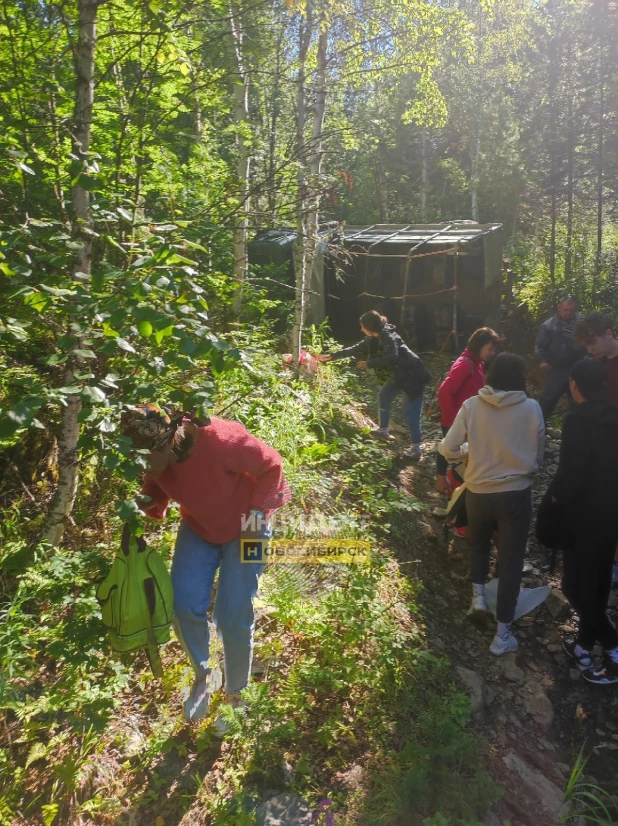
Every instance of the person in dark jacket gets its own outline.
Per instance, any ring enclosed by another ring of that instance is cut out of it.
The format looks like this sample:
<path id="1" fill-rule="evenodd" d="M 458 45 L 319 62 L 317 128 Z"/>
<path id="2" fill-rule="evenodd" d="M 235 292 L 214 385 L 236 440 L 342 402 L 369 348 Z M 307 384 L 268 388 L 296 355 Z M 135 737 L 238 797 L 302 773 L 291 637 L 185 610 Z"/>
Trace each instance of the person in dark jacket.
<path id="1" fill-rule="evenodd" d="M 379 428 L 372 433 L 386 442 L 392 438 L 388 432 L 392 403 L 399 394 L 403 392 L 403 411 L 412 437 L 412 446 L 403 455 L 417 461 L 421 456 L 421 419 L 423 399 L 423 388 L 431 378 L 420 358 L 407 346 L 393 325 L 386 318 L 375 311 L 369 311 L 361 316 L 360 325 L 365 337 L 356 344 L 329 355 L 317 356 L 320 361 L 340 360 L 354 357 L 360 359 L 357 363 L 358 367 L 372 369 L 382 384 L 378 397 L 379 417 Z"/>
<path id="2" fill-rule="evenodd" d="M 561 531 L 565 537 L 563 591 L 580 617 L 577 639 L 565 639 L 563 647 L 587 681 L 599 684 L 618 683 L 618 634 L 607 617 L 606 610 L 611 586 L 612 566 L 618 535 L 618 524 L 615 513 L 618 496 L 618 409 L 608 402 L 605 392 L 605 371 L 601 363 L 583 358 L 572 367 L 570 379 L 570 391 L 578 407 L 564 419 L 559 466 L 548 493 L 556 507 L 555 518 L 563 520 Z M 605 650 L 604 668 L 596 669 L 590 653 L 598 640 Z"/>
<path id="3" fill-rule="evenodd" d="M 540 366 L 547 374 L 546 387 L 539 401 L 546 424 L 560 398 L 566 393 L 570 411 L 575 408 L 569 390 L 569 371 L 573 364 L 584 356 L 585 350 L 575 342 L 575 327 L 581 316 L 577 311 L 577 303 L 572 296 L 566 295 L 558 302 L 556 314 L 542 324 L 538 332 L 535 350 Z"/>

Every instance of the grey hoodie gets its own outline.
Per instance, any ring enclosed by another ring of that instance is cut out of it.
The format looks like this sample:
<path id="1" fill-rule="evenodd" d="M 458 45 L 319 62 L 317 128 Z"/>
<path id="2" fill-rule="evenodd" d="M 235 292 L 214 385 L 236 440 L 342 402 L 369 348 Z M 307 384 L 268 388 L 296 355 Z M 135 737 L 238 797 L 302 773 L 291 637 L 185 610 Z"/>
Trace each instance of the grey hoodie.
<path id="1" fill-rule="evenodd" d="M 527 397 L 524 391 L 495 391 L 487 384 L 474 396 L 463 403 L 452 426 L 440 444 L 439 452 L 451 461 L 459 460 L 465 453 L 461 446 L 468 442 L 468 462 L 465 480 L 466 488 L 475 493 L 491 493 L 524 489 L 530 486 L 544 454 L 544 426 L 542 413 L 538 403 Z"/>

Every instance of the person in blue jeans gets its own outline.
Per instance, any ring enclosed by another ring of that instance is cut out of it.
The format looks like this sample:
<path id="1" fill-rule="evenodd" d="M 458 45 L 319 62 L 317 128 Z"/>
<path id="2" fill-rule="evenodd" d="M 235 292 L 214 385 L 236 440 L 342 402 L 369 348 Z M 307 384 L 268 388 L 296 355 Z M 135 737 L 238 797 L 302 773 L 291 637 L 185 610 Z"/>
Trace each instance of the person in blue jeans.
<path id="1" fill-rule="evenodd" d="M 270 521 L 273 511 L 289 501 L 290 493 L 282 473 L 282 460 L 276 450 L 249 434 L 241 423 L 214 418 L 203 424 L 149 403 L 128 408 L 123 416 L 123 434 L 131 437 L 134 448 L 148 449 L 149 471 L 144 478 L 142 493 L 147 502 L 141 507 L 149 517 L 165 519 L 170 499 L 180 504 L 181 519 L 172 566 L 176 633 L 194 669 L 195 681 L 184 707 L 185 720 L 195 722 L 206 715 L 212 692 L 209 667 L 210 645 L 207 613 L 210 606 L 216 572 L 219 576 L 212 620 L 223 643 L 226 703 L 237 708 L 242 702 L 240 694 L 250 680 L 254 626 L 253 602 L 264 565 L 261 561 L 242 561 L 240 540 L 266 538 L 271 535 Z M 224 717 L 219 714 L 214 723 L 215 733 L 223 735 L 227 729 Z"/>
<path id="2" fill-rule="evenodd" d="M 240 694 L 249 682 L 253 652 L 254 617 L 253 602 L 258 590 L 259 578 L 266 563 L 241 562 L 241 537 L 226 543 L 212 544 L 204 541 L 186 522 L 182 520 L 177 537 L 171 575 L 174 592 L 175 631 L 197 675 L 194 687 L 185 705 L 185 719 L 193 721 L 201 717 L 209 691 L 211 670 L 208 666 L 210 645 L 207 615 L 217 571 L 219 575 L 212 620 L 223 643 L 226 694 L 231 705 L 236 706 L 240 703 Z M 264 512 L 255 511 L 256 523 L 262 522 L 262 528 L 257 533 L 259 538 L 269 538 L 272 534 L 272 526 L 264 518 Z M 215 731 L 225 732 L 223 720 L 220 716 L 214 723 Z M 246 531 L 242 538 L 251 538 L 252 533 Z"/>
<path id="3" fill-rule="evenodd" d="M 382 385 L 378 396 L 379 426 L 372 434 L 383 441 L 390 441 L 389 426 L 392 403 L 397 396 L 403 393 L 403 413 L 409 428 L 412 442 L 411 447 L 403 453 L 405 457 L 414 460 L 420 459 L 422 454 L 421 418 L 423 403 L 423 388 L 431 378 L 422 361 L 405 343 L 395 328 L 386 318 L 375 311 L 369 311 L 361 316 L 360 323 L 364 338 L 356 344 L 329 355 L 319 355 L 317 359 L 324 362 L 352 358 L 360 358 L 356 365 L 362 369 L 371 368 Z"/>

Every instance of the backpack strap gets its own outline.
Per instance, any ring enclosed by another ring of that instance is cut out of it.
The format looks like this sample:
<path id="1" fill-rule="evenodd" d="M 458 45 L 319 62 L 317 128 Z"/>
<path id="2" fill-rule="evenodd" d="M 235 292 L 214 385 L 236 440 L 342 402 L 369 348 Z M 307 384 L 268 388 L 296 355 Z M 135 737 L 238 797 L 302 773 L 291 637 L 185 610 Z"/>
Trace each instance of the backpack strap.
<path id="1" fill-rule="evenodd" d="M 156 603 L 156 597 L 153 578 L 144 579 L 144 588 L 149 611 L 149 626 L 147 630 L 148 639 L 147 648 L 147 654 L 150 666 L 154 677 L 159 678 L 163 678 L 163 670 L 158 647 L 156 640 L 152 623 L 152 618 L 154 614 Z"/>

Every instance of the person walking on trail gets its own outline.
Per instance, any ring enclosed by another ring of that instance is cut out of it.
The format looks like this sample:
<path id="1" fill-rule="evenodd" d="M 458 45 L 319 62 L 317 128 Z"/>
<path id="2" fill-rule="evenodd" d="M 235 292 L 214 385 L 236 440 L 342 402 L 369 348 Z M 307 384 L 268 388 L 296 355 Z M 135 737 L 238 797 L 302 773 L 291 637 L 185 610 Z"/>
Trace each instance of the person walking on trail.
<path id="1" fill-rule="evenodd" d="M 558 521 L 557 531 L 564 537 L 563 552 L 563 591 L 579 616 L 579 627 L 576 639 L 565 639 L 562 646 L 588 682 L 599 684 L 618 683 L 618 634 L 607 617 L 606 612 L 611 585 L 612 565 L 618 537 L 618 523 L 614 517 L 618 497 L 618 408 L 609 403 L 605 391 L 606 376 L 603 364 L 586 358 L 577 362 L 571 370 L 569 387 L 577 408 L 566 416 L 563 427 L 558 469 L 545 497 L 551 497 L 550 518 Z M 590 652 L 598 641 L 605 651 L 604 667 L 596 669 Z"/>
<path id="2" fill-rule="evenodd" d="M 491 537 L 497 523 L 500 536 L 498 552 L 499 570 L 497 605 L 497 632 L 490 646 L 492 654 L 501 655 L 518 649 L 518 643 L 511 630 L 522 578 L 522 570 L 532 512 L 531 487 L 533 478 L 543 458 L 544 446 L 544 426 L 542 413 L 538 403 L 526 395 L 526 362 L 518 355 L 503 353 L 496 357 L 488 372 L 486 385 L 474 396 L 463 402 L 452 426 L 440 444 L 440 452 L 450 461 L 460 460 L 466 452 L 464 446 L 467 442 L 466 499 L 471 566 L 470 572 L 473 594 L 468 617 L 476 623 L 485 624 L 489 616 L 485 595 L 485 584 L 489 571 Z"/>
<path id="3" fill-rule="evenodd" d="M 606 370 L 606 382 L 605 389 L 608 400 L 611 404 L 618 406 L 618 341 L 615 337 L 613 319 L 607 313 L 593 312 L 586 316 L 577 323 L 575 333 L 577 341 L 585 346 L 589 356 L 601 362 Z M 613 567 L 612 582 L 618 584 L 618 548 L 617 548 Z"/>
<path id="4" fill-rule="evenodd" d="M 197 721 L 207 713 L 210 700 L 209 635 L 207 615 L 217 569 L 219 577 L 212 619 L 222 640 L 225 672 L 225 702 L 234 707 L 242 704 L 240 693 L 248 684 L 251 671 L 254 624 L 253 602 L 264 563 L 242 562 L 240 540 L 272 535 L 270 521 L 273 511 L 289 501 L 290 493 L 282 473 L 282 461 L 278 452 L 252 435 L 238 422 L 211 418 L 206 425 L 151 403 L 127 408 L 122 417 L 122 432 L 132 439 L 133 448 L 149 449 L 149 470 L 144 477 L 142 493 L 150 499 L 142 507 L 148 517 L 164 519 L 171 499 L 180 505 L 181 522 L 176 541 L 171 574 L 174 596 L 175 630 L 195 672 L 195 680 L 184 708 L 186 721 Z M 215 721 L 215 733 L 222 736 L 228 728 L 220 714 Z"/>
<path id="5" fill-rule="evenodd" d="M 558 302 L 556 314 L 542 324 L 539 329 L 536 342 L 535 352 L 541 368 L 546 372 L 546 385 L 539 401 L 546 425 L 560 398 L 566 394 L 570 411 L 574 406 L 569 390 L 569 370 L 575 362 L 583 357 L 584 351 L 577 343 L 575 337 L 575 327 L 581 316 L 577 311 L 577 302 L 572 296 L 566 295 Z"/>
<path id="6" fill-rule="evenodd" d="M 437 400 L 441 415 L 442 435 L 446 435 L 464 401 L 478 393 L 485 383 L 484 363 L 494 357 L 496 346 L 500 339 L 499 335 L 487 326 L 478 329 L 471 335 L 463 352 L 455 361 L 437 391 Z M 436 490 L 440 493 L 449 493 L 449 484 L 447 477 L 448 463 L 438 450 L 437 457 L 437 469 Z"/>
<path id="7" fill-rule="evenodd" d="M 361 316 L 360 323 L 364 338 L 356 344 L 329 355 L 318 356 L 319 361 L 332 361 L 355 357 L 359 359 L 357 366 L 362 369 L 368 368 L 374 370 L 378 380 L 383 383 L 378 395 L 379 427 L 372 435 L 385 441 L 390 441 L 389 426 L 392 403 L 399 394 L 403 393 L 403 412 L 411 434 L 412 446 L 404 452 L 404 457 L 414 460 L 420 459 L 422 454 L 421 420 L 423 401 L 423 388 L 431 378 L 422 361 L 404 342 L 394 326 L 386 318 L 375 311 L 369 311 Z"/>

